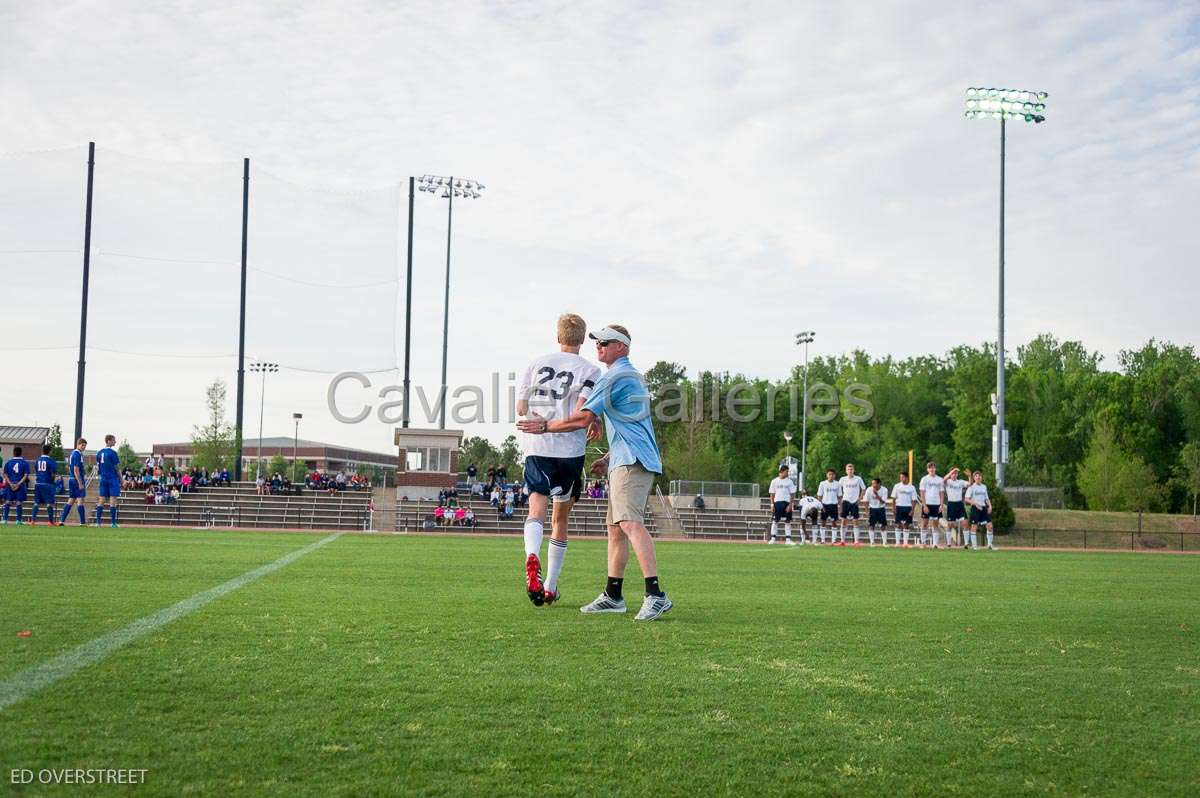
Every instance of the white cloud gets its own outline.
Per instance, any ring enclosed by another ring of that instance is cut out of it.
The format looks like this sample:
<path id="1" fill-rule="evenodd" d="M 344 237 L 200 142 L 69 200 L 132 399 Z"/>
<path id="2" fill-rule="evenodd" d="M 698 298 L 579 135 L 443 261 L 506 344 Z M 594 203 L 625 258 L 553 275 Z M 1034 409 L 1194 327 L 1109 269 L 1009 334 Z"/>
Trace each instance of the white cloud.
<path id="1" fill-rule="evenodd" d="M 450 382 L 485 382 L 488 372 L 517 370 L 549 341 L 554 316 L 570 307 L 594 322 L 624 320 L 635 332 L 642 366 L 664 357 L 690 366 L 782 377 L 796 356 L 789 333 L 800 326 L 819 330 L 815 352 L 929 353 L 994 337 L 998 135 L 995 123 L 962 120 L 962 89 L 975 82 L 1050 90 L 1047 125 L 1011 124 L 1008 139 L 1009 341 L 1021 342 L 1046 329 L 1111 354 L 1153 336 L 1195 344 L 1194 310 L 1200 291 L 1188 277 L 1200 235 L 1193 221 L 1200 197 L 1200 10 L 1171 3 L 874 4 L 616 5 L 391 4 L 359 2 L 276 5 L 183 3 L 146 13 L 119 3 L 29 4 L 0 12 L 0 101 L 14 124 L 0 130 L 0 150 L 16 150 L 87 142 L 148 158 L 230 163 L 250 155 L 256 167 L 311 187 L 384 187 L 421 172 L 471 175 L 489 184 L 484 199 L 456 208 Z M 88 421 L 129 430 L 137 445 L 183 436 L 201 408 L 203 382 L 219 371 L 233 381 L 229 361 L 153 363 L 111 355 L 129 392 L 90 395 Z M 414 379 L 435 389 L 439 374 L 445 207 L 422 195 L 417 210 Z M 387 428 L 342 428 L 321 411 L 321 378 L 291 377 L 268 395 L 268 433 L 285 433 L 292 406 L 305 403 L 309 436 L 389 449 Z M 3 408 L 10 417 L 45 413 L 68 424 L 73 411 L 70 350 L 24 363 L 38 402 L 7 395 Z M 54 311 L 58 337 L 72 341 L 77 288 L 66 276 Z M 196 344 L 203 351 L 234 351 L 229 333 Z M 372 325 L 345 319 L 347 338 Z M 122 315 L 154 317 L 142 307 L 122 307 Z M 184 302 L 175 327 L 191 325 Z"/>

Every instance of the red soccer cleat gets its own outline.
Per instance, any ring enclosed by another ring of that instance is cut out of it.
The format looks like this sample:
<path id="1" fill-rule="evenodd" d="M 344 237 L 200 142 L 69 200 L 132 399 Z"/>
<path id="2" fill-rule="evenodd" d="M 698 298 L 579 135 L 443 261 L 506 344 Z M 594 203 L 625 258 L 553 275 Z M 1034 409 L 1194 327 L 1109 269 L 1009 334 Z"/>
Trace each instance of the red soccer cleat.
<path id="1" fill-rule="evenodd" d="M 530 554 L 527 559 L 526 566 L 527 592 L 532 603 L 536 606 L 543 606 L 545 597 L 544 588 L 541 578 L 539 557 L 535 554 Z"/>

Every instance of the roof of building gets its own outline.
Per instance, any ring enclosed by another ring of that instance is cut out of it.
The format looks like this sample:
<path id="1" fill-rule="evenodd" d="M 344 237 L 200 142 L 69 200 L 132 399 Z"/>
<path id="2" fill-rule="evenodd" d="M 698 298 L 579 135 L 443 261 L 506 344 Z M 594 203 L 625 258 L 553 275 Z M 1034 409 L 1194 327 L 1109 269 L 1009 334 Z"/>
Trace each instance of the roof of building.
<path id="1" fill-rule="evenodd" d="M 25 441 L 34 441 L 41 442 L 48 438 L 50 434 L 50 428 L 44 427 L 20 426 L 0 426 L 0 439 L 4 440 Z"/>
<path id="2" fill-rule="evenodd" d="M 263 437 L 261 443 L 262 448 L 276 448 L 285 449 L 294 447 L 334 449 L 372 454 L 384 457 L 395 458 L 396 452 L 382 453 L 347 445 L 327 443 L 304 439 L 297 439 L 287 436 L 276 436 L 272 437 Z M 259 438 L 255 436 L 248 436 L 243 439 L 243 450 L 255 450 L 259 445 Z M 156 443 L 153 448 L 168 447 L 189 447 L 193 445 L 191 441 L 180 442 Z"/>

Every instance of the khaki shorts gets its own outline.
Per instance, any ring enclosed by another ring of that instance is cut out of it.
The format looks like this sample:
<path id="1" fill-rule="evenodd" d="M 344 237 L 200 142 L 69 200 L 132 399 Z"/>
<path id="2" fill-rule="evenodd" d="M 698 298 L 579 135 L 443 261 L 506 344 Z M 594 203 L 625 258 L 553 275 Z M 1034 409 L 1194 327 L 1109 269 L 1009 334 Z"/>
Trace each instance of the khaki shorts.
<path id="1" fill-rule="evenodd" d="M 625 521 L 634 521 L 644 524 L 644 513 L 649 494 L 654 482 L 655 474 L 646 470 L 639 462 L 631 465 L 619 466 L 609 471 L 609 500 L 606 523 L 612 525 Z"/>

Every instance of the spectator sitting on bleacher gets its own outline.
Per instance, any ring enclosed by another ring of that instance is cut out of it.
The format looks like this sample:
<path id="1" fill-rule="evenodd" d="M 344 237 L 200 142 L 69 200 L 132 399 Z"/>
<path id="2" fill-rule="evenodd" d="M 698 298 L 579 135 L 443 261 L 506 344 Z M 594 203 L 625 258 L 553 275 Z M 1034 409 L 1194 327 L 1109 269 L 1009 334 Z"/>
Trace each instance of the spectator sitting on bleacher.
<path id="1" fill-rule="evenodd" d="M 276 472 L 272 477 L 270 481 L 270 494 L 277 494 L 281 491 L 283 483 L 282 477 L 280 473 Z"/>
<path id="2" fill-rule="evenodd" d="M 477 527 L 478 523 L 474 511 L 467 507 L 464 512 L 463 525 L 469 527 Z"/>
<path id="3" fill-rule="evenodd" d="M 480 482 L 476 481 L 471 484 L 471 492 L 472 496 L 477 496 L 481 498 L 484 496 L 484 485 Z"/>
<path id="4" fill-rule="evenodd" d="M 222 468 L 220 475 L 220 480 L 223 485 L 227 487 L 231 485 L 231 481 L 230 474 L 227 468 Z"/>
<path id="5" fill-rule="evenodd" d="M 454 512 L 454 521 L 456 525 L 462 525 L 465 519 L 466 515 L 466 511 L 463 507 L 458 507 Z"/>
<path id="6" fill-rule="evenodd" d="M 180 492 L 177 487 L 172 487 L 169 491 L 168 495 L 167 502 L 172 504 L 177 502 L 180 497 Z"/>
<path id="7" fill-rule="evenodd" d="M 184 471 L 180 479 L 181 489 L 183 493 L 187 493 L 191 491 L 192 483 L 192 478 L 190 474 Z"/>
<path id="8" fill-rule="evenodd" d="M 266 485 L 267 485 L 265 478 L 260 473 L 256 478 L 255 482 L 257 495 L 264 495 L 267 491 Z"/>
<path id="9" fill-rule="evenodd" d="M 490 495 L 490 503 L 493 508 L 499 508 L 500 504 L 501 494 L 498 486 L 493 486 Z"/>
<path id="10" fill-rule="evenodd" d="M 701 511 L 706 509 L 706 503 L 704 499 L 702 494 L 697 494 L 692 504 L 693 508 Z"/>
<path id="11" fill-rule="evenodd" d="M 446 514 L 445 508 L 440 504 L 435 507 L 433 514 L 436 522 L 439 526 L 445 522 Z"/>
<path id="12" fill-rule="evenodd" d="M 144 494 L 144 503 L 149 505 L 155 503 L 155 497 L 153 488 L 147 487 Z"/>

